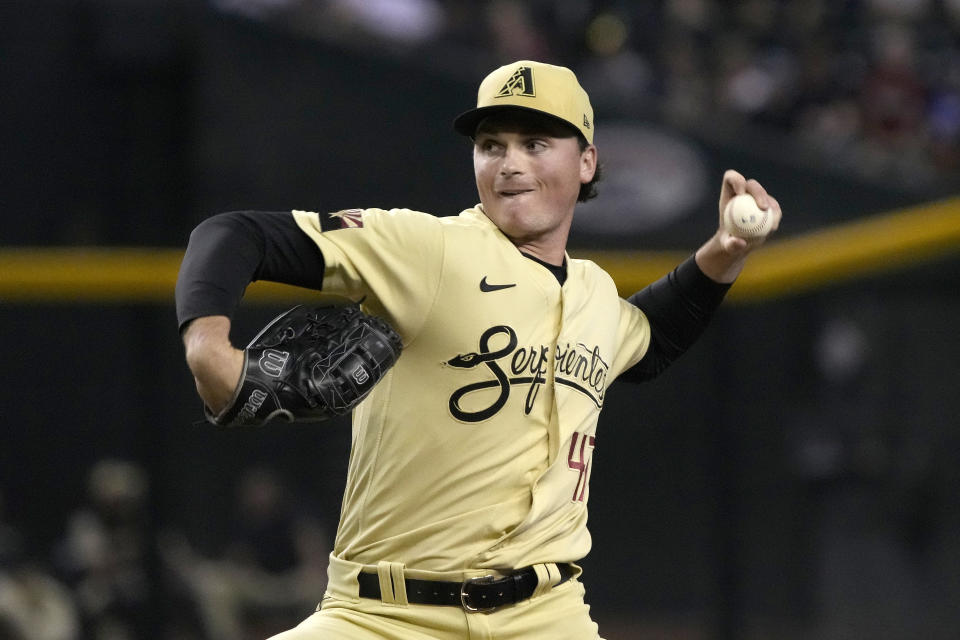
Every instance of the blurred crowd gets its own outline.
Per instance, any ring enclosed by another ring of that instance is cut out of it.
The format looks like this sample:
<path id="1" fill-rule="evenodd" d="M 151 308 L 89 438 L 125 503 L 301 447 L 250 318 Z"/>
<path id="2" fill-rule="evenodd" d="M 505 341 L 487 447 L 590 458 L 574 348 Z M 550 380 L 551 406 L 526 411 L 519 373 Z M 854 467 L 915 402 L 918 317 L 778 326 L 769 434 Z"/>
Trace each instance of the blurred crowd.
<path id="1" fill-rule="evenodd" d="M 330 538 L 324 525 L 296 503 L 294 491 L 276 471 L 261 467 L 248 469 L 238 478 L 228 536 L 216 549 L 200 552 L 184 531 L 153 521 L 148 473 L 134 461 L 103 458 L 89 472 L 85 500 L 64 518 L 62 536 L 47 549 L 28 543 L 34 532 L 6 518 L 0 501 L 0 638 L 7 640 L 132 640 L 140 638 L 239 640 L 267 637 L 296 625 L 315 608 L 325 590 Z"/>
<path id="2" fill-rule="evenodd" d="M 479 77 L 495 65 L 522 58 L 558 61 L 577 70 L 603 117 L 645 118 L 733 143 L 753 139 L 769 153 L 790 153 L 800 161 L 830 166 L 868 178 L 907 184 L 930 184 L 953 179 L 960 168 L 960 0 L 650 0 L 496 0 L 480 3 L 462 0 L 210 0 L 220 10 L 271 23 L 306 36 L 414 62 L 430 70 Z"/>
<path id="3" fill-rule="evenodd" d="M 602 140 L 612 166 L 623 167 L 625 181 L 646 174 L 644 207 L 633 207 L 663 226 L 655 210 L 657 197 L 679 211 L 677 191 L 693 193 L 698 171 L 661 144 L 666 135 L 687 147 L 736 156 L 729 166 L 776 163 L 787 173 L 812 173 L 883 194 L 883 203 L 858 208 L 873 212 L 905 201 L 927 200 L 954 194 L 960 186 L 960 0 L 471 0 L 17 0 L 0 4 L 0 25 L 5 28 L 0 80 L 16 89 L 0 106 L 0 141 L 12 159 L 0 174 L 5 206 L 21 216 L 5 233 L 4 244 L 180 244 L 199 213 L 227 202 L 246 205 L 260 201 L 258 189 L 275 189 L 294 202 L 312 201 L 324 178 L 277 164 L 281 158 L 301 167 L 312 164 L 314 149 L 295 128 L 325 134 L 310 118 L 343 118 L 340 104 L 357 96 L 356 110 L 392 114 L 417 108 L 448 118 L 470 98 L 478 80 L 496 66 L 527 57 L 572 66 L 591 94 L 601 128 L 622 144 L 624 155 Z M 370 104 L 368 83 L 407 75 L 411 86 L 393 86 L 396 99 Z M 287 97 L 301 105 L 267 104 L 264 95 L 280 86 Z M 302 74 L 318 71 L 350 85 L 329 88 Z M 663 194 L 656 190 L 663 167 L 678 188 Z M 626 127 L 660 134 L 634 141 L 620 134 Z M 265 108 L 273 112 L 275 135 L 261 135 Z M 403 185 L 404 203 L 413 204 L 421 185 Z M 329 178 L 349 206 L 351 185 Z M 603 196 L 608 203 L 618 181 L 610 170 Z M 632 149 L 648 153 L 635 164 L 620 159 Z M 427 202 L 462 199 L 433 189 Z M 426 133 L 415 118 L 403 139 Z"/>

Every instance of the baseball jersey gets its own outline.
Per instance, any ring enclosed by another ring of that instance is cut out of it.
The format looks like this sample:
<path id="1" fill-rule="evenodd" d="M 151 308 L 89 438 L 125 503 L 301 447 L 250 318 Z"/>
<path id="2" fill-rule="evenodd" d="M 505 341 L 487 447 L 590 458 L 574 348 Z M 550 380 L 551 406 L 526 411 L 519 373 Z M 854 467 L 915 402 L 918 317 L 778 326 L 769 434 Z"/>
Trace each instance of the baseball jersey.
<path id="1" fill-rule="evenodd" d="M 317 213 L 293 211 L 296 222 L 321 250 L 325 264 L 323 291 L 362 300 L 367 310 L 388 320 L 403 338 L 404 350 L 398 362 L 354 413 L 350 462 L 334 555 L 366 565 L 386 560 L 429 572 L 473 568 L 510 569 L 543 562 L 573 562 L 586 555 L 592 543 L 587 528 L 587 501 L 598 417 L 610 382 L 643 357 L 650 343 L 650 325 L 640 309 L 619 297 L 612 278 L 592 262 L 567 258 L 567 277 L 563 284 L 543 265 L 524 256 L 477 206 L 450 218 L 406 210 L 364 209 L 341 213 L 352 227 L 323 232 Z"/>

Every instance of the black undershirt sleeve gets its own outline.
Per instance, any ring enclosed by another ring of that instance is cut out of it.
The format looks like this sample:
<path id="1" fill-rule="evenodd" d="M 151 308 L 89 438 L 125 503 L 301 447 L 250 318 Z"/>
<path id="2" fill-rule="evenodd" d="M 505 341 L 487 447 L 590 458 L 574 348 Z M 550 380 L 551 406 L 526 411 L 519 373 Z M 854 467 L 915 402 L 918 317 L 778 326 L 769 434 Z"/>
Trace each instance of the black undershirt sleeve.
<path id="1" fill-rule="evenodd" d="M 201 316 L 220 315 L 232 317 L 248 284 L 256 280 L 266 280 L 321 290 L 325 265 L 322 253 L 313 241 L 299 228 L 290 212 L 237 211 L 218 214 L 203 221 L 192 232 L 180 269 L 175 291 L 176 308 L 179 327 L 181 332 L 189 321 Z"/>
<path id="2" fill-rule="evenodd" d="M 644 311 L 651 325 L 651 343 L 645 356 L 635 365 L 619 377 L 624 380 L 638 382 L 655 377 L 688 349 L 701 335 L 731 285 L 718 283 L 703 274 L 692 255 L 667 275 L 629 297 L 628 301 Z"/>

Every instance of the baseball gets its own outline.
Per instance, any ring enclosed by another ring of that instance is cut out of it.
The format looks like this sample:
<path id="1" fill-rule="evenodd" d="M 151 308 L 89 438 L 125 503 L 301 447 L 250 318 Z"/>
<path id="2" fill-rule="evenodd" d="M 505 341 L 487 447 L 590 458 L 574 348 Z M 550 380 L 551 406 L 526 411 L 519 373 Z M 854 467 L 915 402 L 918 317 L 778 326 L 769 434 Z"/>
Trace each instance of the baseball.
<path id="1" fill-rule="evenodd" d="M 771 231 L 773 216 L 770 208 L 761 210 L 751 195 L 747 194 L 732 196 L 724 211 L 723 220 L 724 229 L 732 235 L 747 239 L 752 238 L 764 237 Z"/>

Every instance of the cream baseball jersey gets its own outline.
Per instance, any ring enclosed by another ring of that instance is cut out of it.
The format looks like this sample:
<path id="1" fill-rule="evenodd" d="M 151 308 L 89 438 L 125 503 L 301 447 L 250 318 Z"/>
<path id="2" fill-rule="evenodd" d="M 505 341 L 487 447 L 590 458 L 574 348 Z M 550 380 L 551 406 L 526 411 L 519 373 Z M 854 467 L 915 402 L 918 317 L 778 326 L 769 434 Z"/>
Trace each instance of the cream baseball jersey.
<path id="1" fill-rule="evenodd" d="M 399 361 L 354 413 L 350 464 L 334 555 L 363 565 L 392 560 L 420 570 L 509 569 L 545 562 L 573 562 L 586 555 L 590 547 L 586 508 L 598 417 L 611 381 L 642 358 L 651 340 L 648 320 L 638 308 L 619 297 L 611 277 L 592 262 L 567 258 L 567 278 L 562 286 L 546 267 L 520 253 L 478 206 L 446 219 L 408 210 L 357 209 L 341 213 L 349 228 L 322 232 L 317 213 L 293 211 L 297 223 L 321 249 L 326 264 L 322 290 L 361 300 L 368 311 L 387 319 L 403 338 L 404 349 Z"/>

